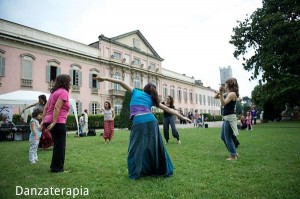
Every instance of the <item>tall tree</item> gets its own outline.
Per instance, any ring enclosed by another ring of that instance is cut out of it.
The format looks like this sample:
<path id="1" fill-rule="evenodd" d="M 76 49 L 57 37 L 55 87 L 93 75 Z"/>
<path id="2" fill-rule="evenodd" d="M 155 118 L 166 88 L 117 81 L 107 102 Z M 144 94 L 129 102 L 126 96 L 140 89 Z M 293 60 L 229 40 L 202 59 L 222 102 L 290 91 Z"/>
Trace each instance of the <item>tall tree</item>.
<path id="1" fill-rule="evenodd" d="M 130 106 L 131 92 L 127 91 L 126 91 L 122 105 L 122 108 L 119 117 L 118 124 L 119 128 L 127 128 L 131 126 L 132 125 L 132 121 L 129 119 L 130 115 Z"/>
<path id="2" fill-rule="evenodd" d="M 257 92 L 253 100 L 258 99 L 266 101 L 270 100 L 278 107 L 282 107 L 287 102 L 293 105 L 300 105 L 300 16 L 300 4 L 299 0 L 263 0 L 263 4 L 262 8 L 258 8 L 255 12 L 243 21 L 238 21 L 238 26 L 232 29 L 234 33 L 231 37 L 230 43 L 236 47 L 234 55 L 237 59 L 242 56 L 244 69 L 252 72 L 250 79 L 259 79 L 260 84 L 263 85 L 260 92 Z M 257 96 L 259 93 L 261 96 Z"/>

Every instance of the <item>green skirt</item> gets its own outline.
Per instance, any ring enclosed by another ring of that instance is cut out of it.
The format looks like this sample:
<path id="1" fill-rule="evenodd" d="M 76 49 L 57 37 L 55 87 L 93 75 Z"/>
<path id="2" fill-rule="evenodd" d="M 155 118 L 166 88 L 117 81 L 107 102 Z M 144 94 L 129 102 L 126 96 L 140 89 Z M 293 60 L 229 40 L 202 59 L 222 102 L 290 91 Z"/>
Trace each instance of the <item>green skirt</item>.
<path id="1" fill-rule="evenodd" d="M 136 179 L 143 176 L 162 176 L 167 177 L 173 175 L 173 166 L 163 142 L 159 129 L 158 121 L 156 120 L 147 122 L 135 124 L 131 127 L 130 138 L 128 152 L 128 160 L 127 158 L 129 177 L 131 179 Z"/>

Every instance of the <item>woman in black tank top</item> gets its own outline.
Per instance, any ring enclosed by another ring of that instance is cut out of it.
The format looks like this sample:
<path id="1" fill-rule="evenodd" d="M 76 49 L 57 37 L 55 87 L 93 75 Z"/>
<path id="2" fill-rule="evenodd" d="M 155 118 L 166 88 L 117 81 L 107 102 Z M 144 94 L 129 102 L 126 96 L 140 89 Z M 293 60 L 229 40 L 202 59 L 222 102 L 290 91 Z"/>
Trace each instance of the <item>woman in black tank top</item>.
<path id="1" fill-rule="evenodd" d="M 222 127 L 221 134 L 221 138 L 225 144 L 225 145 L 229 152 L 229 156 L 226 160 L 237 160 L 236 146 L 239 144 L 235 136 L 235 132 L 237 135 L 237 127 L 235 111 L 235 107 L 237 99 L 239 96 L 239 89 L 237 81 L 235 78 L 229 78 L 225 83 L 225 87 L 221 86 L 219 90 L 219 93 L 216 94 L 215 98 L 219 98 L 224 109 L 223 111 L 224 121 Z M 226 94 L 224 97 L 224 92 L 226 92 Z"/>

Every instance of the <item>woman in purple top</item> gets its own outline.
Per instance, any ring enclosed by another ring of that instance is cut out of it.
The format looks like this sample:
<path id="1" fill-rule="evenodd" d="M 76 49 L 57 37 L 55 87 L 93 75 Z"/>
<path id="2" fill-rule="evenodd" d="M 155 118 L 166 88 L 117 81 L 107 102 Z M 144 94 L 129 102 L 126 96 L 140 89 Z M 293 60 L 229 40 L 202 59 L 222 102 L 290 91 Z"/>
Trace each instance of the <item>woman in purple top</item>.
<path id="1" fill-rule="evenodd" d="M 51 172 L 63 172 L 64 170 L 65 151 L 66 145 L 66 121 L 67 117 L 70 107 L 69 99 L 70 79 L 69 75 L 62 74 L 62 75 L 57 76 L 54 82 L 54 85 L 50 92 L 51 92 L 50 96 L 45 106 L 43 114 L 44 118 L 42 122 L 46 128 L 46 130 L 51 132 L 54 143 L 52 158 L 52 160 L 50 168 Z"/>
<path id="2" fill-rule="evenodd" d="M 120 84 L 125 89 L 131 93 L 130 108 L 130 117 L 133 121 L 133 123 L 130 134 L 127 163 L 128 165 L 129 179 L 136 179 L 143 176 L 171 176 L 173 173 L 173 166 L 163 142 L 159 129 L 158 121 L 152 113 L 151 108 L 152 106 L 156 106 L 167 112 L 175 115 L 185 120 L 191 121 L 188 118 L 184 117 L 174 110 L 160 103 L 155 85 L 150 83 L 145 86 L 143 91 L 134 88 L 120 80 L 106 77 L 97 77 L 93 78 L 101 82 L 107 81 Z"/>

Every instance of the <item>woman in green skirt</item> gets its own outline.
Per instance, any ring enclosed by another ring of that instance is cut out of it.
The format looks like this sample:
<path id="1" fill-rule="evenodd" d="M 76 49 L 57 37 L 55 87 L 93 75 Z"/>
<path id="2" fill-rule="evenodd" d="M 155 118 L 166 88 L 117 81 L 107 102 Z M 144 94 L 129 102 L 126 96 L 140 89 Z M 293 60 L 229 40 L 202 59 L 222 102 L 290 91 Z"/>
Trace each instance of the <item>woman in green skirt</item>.
<path id="1" fill-rule="evenodd" d="M 159 129 L 159 125 L 157 120 L 151 111 L 151 107 L 155 106 L 165 111 L 175 115 L 184 120 L 190 121 L 189 119 L 181 115 L 175 110 L 168 107 L 160 103 L 155 84 L 150 83 L 145 86 L 143 91 L 134 88 L 120 80 L 106 77 L 95 77 L 94 79 L 100 82 L 107 81 L 119 84 L 125 89 L 131 93 L 130 108 L 130 119 L 133 120 L 133 125 L 131 129 L 130 136 L 127 161 L 129 176 L 130 179 L 137 179 L 143 176 L 162 176 L 167 177 L 173 175 L 173 166 L 163 142 Z"/>

